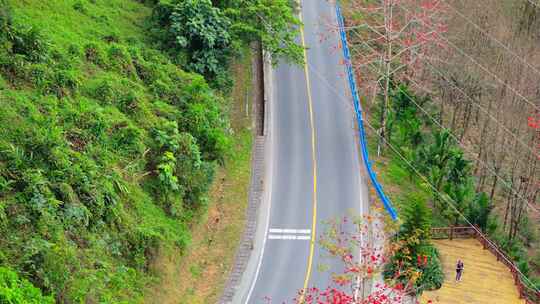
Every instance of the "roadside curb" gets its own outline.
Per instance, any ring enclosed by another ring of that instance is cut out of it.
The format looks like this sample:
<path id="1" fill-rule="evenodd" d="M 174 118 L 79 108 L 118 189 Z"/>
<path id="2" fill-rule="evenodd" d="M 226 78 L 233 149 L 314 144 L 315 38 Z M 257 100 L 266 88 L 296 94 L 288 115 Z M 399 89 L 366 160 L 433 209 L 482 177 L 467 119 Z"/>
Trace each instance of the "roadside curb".
<path id="1" fill-rule="evenodd" d="M 268 102 L 271 98 L 271 87 L 270 74 L 272 69 L 268 54 L 263 53 L 260 44 L 254 47 L 253 66 L 252 70 L 253 76 L 252 110 L 254 119 L 252 154 L 251 159 L 251 177 L 245 226 L 243 234 L 239 244 L 233 265 L 229 273 L 226 284 L 218 304 L 240 303 L 249 289 L 251 282 L 254 278 L 258 261 L 264 245 L 262 238 L 255 237 L 262 232 L 260 225 L 269 214 L 261 214 L 261 206 L 269 204 L 265 200 L 267 196 L 267 190 L 270 154 L 268 130 L 269 110 Z"/>

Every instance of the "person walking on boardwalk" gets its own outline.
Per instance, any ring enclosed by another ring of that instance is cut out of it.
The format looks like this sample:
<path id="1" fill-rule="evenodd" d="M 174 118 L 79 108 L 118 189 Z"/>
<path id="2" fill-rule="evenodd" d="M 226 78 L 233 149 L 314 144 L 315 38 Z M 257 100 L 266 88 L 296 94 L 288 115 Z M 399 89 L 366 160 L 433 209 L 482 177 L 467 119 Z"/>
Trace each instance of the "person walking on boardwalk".
<path id="1" fill-rule="evenodd" d="M 456 281 L 461 281 L 462 274 L 463 272 L 464 266 L 463 262 L 459 259 L 457 262 L 456 267 Z"/>

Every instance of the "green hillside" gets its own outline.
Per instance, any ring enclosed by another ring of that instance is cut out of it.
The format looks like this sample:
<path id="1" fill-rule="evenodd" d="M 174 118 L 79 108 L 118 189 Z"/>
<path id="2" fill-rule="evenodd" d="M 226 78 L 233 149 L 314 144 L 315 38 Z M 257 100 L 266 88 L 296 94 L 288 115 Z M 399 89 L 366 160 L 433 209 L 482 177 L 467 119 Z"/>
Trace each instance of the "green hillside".
<path id="1" fill-rule="evenodd" d="M 0 1 L 0 186 L 0 303 L 47 303 L 38 293 L 52 297 L 59 303 L 134 303 L 142 301 L 144 287 L 157 279 L 148 272 L 150 262 L 159 247 L 185 248 L 190 241 L 190 225 L 208 205 L 207 193 L 216 169 L 230 150 L 231 136 L 228 113 L 231 78 L 229 67 L 232 58 L 245 52 L 252 41 L 262 39 L 271 53 L 284 41 L 291 41 L 288 27 L 296 22 L 287 1 L 224 1 L 215 7 L 207 0 L 164 1 L 102 0 L 64 1 L 18 0 Z M 200 32 L 194 31 L 195 26 L 183 26 L 196 16 L 205 26 Z M 299 49 L 291 43 L 287 53 L 281 55 L 294 59 Z M 261 26 L 257 16 L 267 16 L 268 26 Z M 271 16 L 271 9 L 279 13 Z M 243 12 L 240 7 L 251 7 Z"/>

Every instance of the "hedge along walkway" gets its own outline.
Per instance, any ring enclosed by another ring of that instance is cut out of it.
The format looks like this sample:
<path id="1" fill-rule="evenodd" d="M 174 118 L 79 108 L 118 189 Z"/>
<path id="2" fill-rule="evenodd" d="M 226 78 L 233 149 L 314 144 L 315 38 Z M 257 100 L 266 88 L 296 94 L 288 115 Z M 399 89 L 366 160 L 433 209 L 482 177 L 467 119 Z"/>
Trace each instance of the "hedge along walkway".
<path id="1" fill-rule="evenodd" d="M 447 240 L 433 240 L 434 245 L 439 249 L 445 275 L 445 281 L 441 289 L 434 291 L 424 293 L 423 298 L 425 303 L 429 298 L 433 303 L 448 304 L 513 304 L 515 303 L 524 304 L 525 300 L 520 300 L 517 288 L 514 284 L 512 276 L 507 267 L 496 259 L 497 258 L 488 251 L 483 249 L 482 245 L 475 239 L 454 239 L 453 241 Z M 455 266 L 458 259 L 462 260 L 464 264 L 464 270 L 461 282 L 455 282 Z"/>

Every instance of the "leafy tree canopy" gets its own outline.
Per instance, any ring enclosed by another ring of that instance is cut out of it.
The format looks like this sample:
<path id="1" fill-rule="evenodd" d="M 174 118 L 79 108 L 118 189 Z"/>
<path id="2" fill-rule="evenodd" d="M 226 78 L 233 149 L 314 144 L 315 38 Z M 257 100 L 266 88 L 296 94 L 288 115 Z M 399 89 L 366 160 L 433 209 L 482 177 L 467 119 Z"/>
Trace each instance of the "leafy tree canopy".
<path id="1" fill-rule="evenodd" d="M 275 63 L 280 57 L 292 62 L 299 63 L 303 61 L 303 48 L 294 41 L 298 35 L 301 24 L 294 11 L 295 6 L 290 0 L 225 0 L 221 1 L 199 0 L 177 0 L 170 2 L 161 1 L 154 9 L 153 20 L 157 27 L 153 28 L 154 36 L 171 55 L 181 64 L 191 70 L 202 74 L 215 86 L 223 88 L 231 84 L 226 74 L 230 60 L 241 49 L 255 41 L 260 41 L 264 49 L 271 55 Z"/>
<path id="2" fill-rule="evenodd" d="M 225 9 L 225 13 L 232 21 L 232 34 L 236 40 L 248 43 L 259 40 L 262 42 L 264 49 L 272 55 L 274 59 L 284 58 L 290 61 L 298 63 L 303 62 L 302 47 L 295 42 L 295 39 L 298 35 L 301 24 L 295 13 L 296 4 L 289 0 L 231 0 L 229 1 L 215 1 L 220 2 L 219 6 Z"/>
<path id="3" fill-rule="evenodd" d="M 212 77 L 217 77 L 223 72 L 223 67 L 227 65 L 231 48 L 231 37 L 229 33 L 230 22 L 219 9 L 213 6 L 210 0 L 184 0 L 178 2 L 173 8 L 170 18 L 171 24 L 170 31 L 173 36 L 175 44 L 178 48 L 187 50 L 187 61 L 186 65 L 192 70 L 204 75 Z"/>

